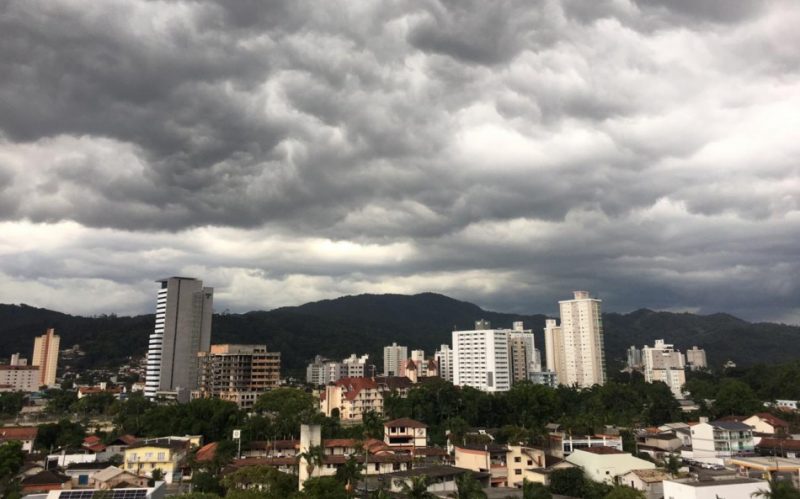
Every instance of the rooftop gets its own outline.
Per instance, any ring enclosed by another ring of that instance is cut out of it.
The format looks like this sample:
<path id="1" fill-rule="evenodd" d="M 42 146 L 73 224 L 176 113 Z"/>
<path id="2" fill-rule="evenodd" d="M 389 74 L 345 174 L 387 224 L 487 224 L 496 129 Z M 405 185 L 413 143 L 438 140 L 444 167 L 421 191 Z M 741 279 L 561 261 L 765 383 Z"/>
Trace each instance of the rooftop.
<path id="1" fill-rule="evenodd" d="M 767 485 L 767 481 L 748 478 L 730 478 L 728 479 L 717 479 L 700 481 L 692 479 L 687 479 L 667 480 L 669 481 L 693 487 L 706 487 L 723 486 L 745 484 L 762 483 Z"/>
<path id="2" fill-rule="evenodd" d="M 399 418 L 394 420 L 386 422 L 384 425 L 386 427 L 398 427 L 421 428 L 427 428 L 427 425 L 421 422 L 414 420 L 410 418 Z"/>
<path id="3" fill-rule="evenodd" d="M 576 452 L 581 451 L 599 455 L 618 454 L 624 454 L 626 453 L 617 449 L 613 447 L 600 446 L 595 447 L 589 447 L 585 448 L 575 449 Z"/>

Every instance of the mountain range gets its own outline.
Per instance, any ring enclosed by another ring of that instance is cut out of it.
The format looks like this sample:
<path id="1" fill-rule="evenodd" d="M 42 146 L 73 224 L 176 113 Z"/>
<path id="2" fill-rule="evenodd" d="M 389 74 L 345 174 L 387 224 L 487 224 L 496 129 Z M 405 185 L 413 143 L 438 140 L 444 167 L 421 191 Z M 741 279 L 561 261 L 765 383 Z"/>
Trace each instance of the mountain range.
<path id="1" fill-rule="evenodd" d="M 486 311 L 474 304 L 431 293 L 413 295 L 370 295 L 349 296 L 267 311 L 214 314 L 212 330 L 212 343 L 265 343 L 270 350 L 281 351 L 284 370 L 299 375 L 308 361 L 318 354 L 333 358 L 343 358 L 352 353 L 368 353 L 379 371 L 382 366 L 382 348 L 393 341 L 412 349 L 421 348 L 429 355 L 441 344 L 449 342 L 452 329 L 471 329 L 477 319 L 487 319 L 496 327 L 510 327 L 513 321 L 523 321 L 526 328 L 533 329 L 537 347 L 542 351 L 545 314 L 525 315 Z M 730 359 L 741 365 L 781 362 L 800 358 L 800 327 L 770 323 L 751 323 L 727 314 L 699 315 L 687 313 L 657 312 L 645 308 L 627 314 L 607 313 L 603 315 L 606 358 L 611 362 L 624 360 L 627 346 L 649 344 L 661 337 L 683 351 L 695 345 L 706 349 L 710 365 L 715 368 Z M 118 365 L 131 356 L 139 356 L 145 353 L 154 321 L 153 314 L 128 317 L 109 315 L 82 317 L 25 305 L 0 305 L 0 358 L 17 352 L 30 357 L 34 338 L 50 326 L 61 336 L 61 349 L 77 344 L 86 352 L 78 367 L 89 368 Z"/>

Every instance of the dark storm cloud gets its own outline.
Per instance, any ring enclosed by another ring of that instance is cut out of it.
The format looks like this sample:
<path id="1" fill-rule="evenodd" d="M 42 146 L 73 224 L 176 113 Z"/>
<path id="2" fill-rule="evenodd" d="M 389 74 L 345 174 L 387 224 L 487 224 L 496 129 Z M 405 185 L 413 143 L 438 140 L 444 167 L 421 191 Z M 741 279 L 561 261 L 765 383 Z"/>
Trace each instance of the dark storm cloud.
<path id="1" fill-rule="evenodd" d="M 546 311 L 575 287 L 598 291 L 612 310 L 643 306 L 707 311 L 728 310 L 759 318 L 799 317 L 800 288 L 785 276 L 797 275 L 800 126 L 800 93 L 791 73 L 800 59 L 799 10 L 794 2 L 599 0 L 595 2 L 556 1 L 288 2 L 223 1 L 73 3 L 65 1 L 6 1 L 0 13 L 0 221 L 0 280 L 13 296 L 56 297 L 68 305 L 131 309 L 150 295 L 142 275 L 199 274 L 220 288 L 220 302 L 235 309 L 281 305 L 353 292 L 437 290 L 499 309 Z M 82 286 L 95 301 L 65 296 L 66 283 Z"/>

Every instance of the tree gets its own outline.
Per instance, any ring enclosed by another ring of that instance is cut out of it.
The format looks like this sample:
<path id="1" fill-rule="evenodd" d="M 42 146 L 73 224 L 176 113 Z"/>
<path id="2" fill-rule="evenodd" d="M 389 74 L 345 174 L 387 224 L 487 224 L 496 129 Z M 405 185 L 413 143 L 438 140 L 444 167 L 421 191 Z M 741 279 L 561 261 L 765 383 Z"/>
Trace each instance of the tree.
<path id="1" fill-rule="evenodd" d="M 402 481 L 400 485 L 400 494 L 407 499 L 434 499 L 437 497 L 426 489 L 430 483 L 426 475 L 416 476 L 410 477 L 410 481 Z"/>
<path id="2" fill-rule="evenodd" d="M 619 485 L 614 487 L 608 494 L 606 494 L 604 499 L 645 499 L 645 495 L 641 492 L 633 488 Z"/>
<path id="3" fill-rule="evenodd" d="M 522 490 L 523 494 L 523 499 L 552 499 L 552 495 L 545 485 L 540 483 L 531 482 L 524 478 Z"/>
<path id="4" fill-rule="evenodd" d="M 310 446 L 306 451 L 299 454 L 298 457 L 305 462 L 306 469 L 309 476 L 313 475 L 314 470 L 319 468 L 323 463 L 324 459 L 324 449 L 320 446 Z"/>
<path id="5" fill-rule="evenodd" d="M 39 425 L 36 439 L 34 444 L 37 449 L 45 451 L 49 451 L 54 448 L 73 447 L 80 447 L 86 435 L 85 431 L 82 425 L 78 423 L 74 423 L 67 419 L 63 419 L 56 423 L 52 423 Z"/>
<path id="6" fill-rule="evenodd" d="M 227 489 L 229 494 L 232 490 L 248 490 L 253 489 L 269 493 L 271 497 L 284 498 L 288 497 L 297 489 L 297 477 L 279 471 L 273 467 L 265 466 L 247 466 L 225 476 L 222 481 L 222 485 Z"/>
<path id="7" fill-rule="evenodd" d="M 350 485 L 352 488 L 361 478 L 362 474 L 361 472 L 363 467 L 354 455 L 350 455 L 344 464 L 337 469 L 335 476 L 338 481 L 344 485 Z"/>
<path id="8" fill-rule="evenodd" d="M 455 482 L 457 490 L 448 496 L 457 499 L 486 499 L 487 495 L 482 489 L 481 485 L 474 477 L 472 473 L 466 472 L 458 477 Z"/>
<path id="9" fill-rule="evenodd" d="M 585 479 L 582 469 L 577 468 L 571 468 L 559 469 L 552 472 L 550 478 L 550 492 L 557 494 L 576 497 L 582 497 L 584 492 L 584 485 Z"/>
<path id="10" fill-rule="evenodd" d="M 679 472 L 681 465 L 681 461 L 673 454 L 669 454 L 668 458 L 665 461 L 665 467 L 672 478 Z"/>
<path id="11" fill-rule="evenodd" d="M 223 494 L 224 490 L 219 480 L 215 474 L 207 471 L 194 471 L 192 474 L 192 491 L 219 494 Z"/>
<path id="12" fill-rule="evenodd" d="M 761 489 L 753 493 L 751 497 L 761 497 L 767 499 L 800 499 L 800 491 L 797 490 L 790 481 L 778 480 L 774 478 L 769 481 L 769 490 Z"/>
<path id="13" fill-rule="evenodd" d="M 17 441 L 10 441 L 0 445 L 0 497 L 7 498 L 17 498 L 20 494 L 19 485 L 16 476 L 24 461 L 24 457 L 21 442 Z"/>
<path id="14" fill-rule="evenodd" d="M 315 477 L 305 481 L 303 485 L 303 490 L 297 497 L 308 499 L 349 499 L 344 486 L 337 480 L 333 477 Z"/>
<path id="15" fill-rule="evenodd" d="M 163 472 L 160 468 L 154 468 L 151 473 L 151 477 L 148 481 L 148 485 L 152 487 L 152 486 L 156 485 L 154 484 L 159 481 L 163 481 L 164 477 L 164 473 Z"/>
<path id="16" fill-rule="evenodd" d="M 733 379 L 727 379 L 722 382 L 715 398 L 712 409 L 716 417 L 728 415 L 745 414 L 752 414 L 763 409 L 763 404 L 756 395 L 754 391 L 748 385 L 741 381 Z"/>

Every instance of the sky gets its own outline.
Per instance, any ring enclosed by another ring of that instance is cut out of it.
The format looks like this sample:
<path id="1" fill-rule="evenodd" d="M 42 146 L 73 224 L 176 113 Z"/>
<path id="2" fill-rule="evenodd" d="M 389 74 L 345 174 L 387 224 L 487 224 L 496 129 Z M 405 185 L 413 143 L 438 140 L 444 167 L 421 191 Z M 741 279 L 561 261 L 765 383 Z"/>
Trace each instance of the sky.
<path id="1" fill-rule="evenodd" d="M 76 314 L 153 313 L 158 278 L 174 275 L 195 276 L 215 288 L 215 309 L 236 312 L 268 309 L 350 294 L 439 292 L 501 312 L 550 313 L 577 288 L 603 298 L 605 311 L 626 312 L 641 308 L 702 313 L 728 312 L 747 319 L 800 323 L 800 3 L 795 0 L 494 0 L 154 1 L 0 0 L 0 302 L 31 304 Z"/>

